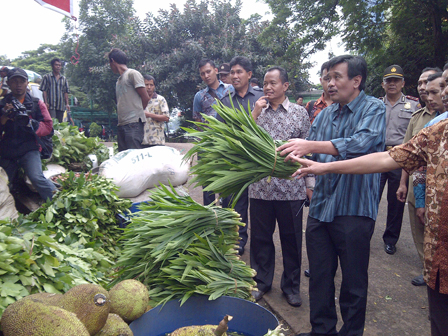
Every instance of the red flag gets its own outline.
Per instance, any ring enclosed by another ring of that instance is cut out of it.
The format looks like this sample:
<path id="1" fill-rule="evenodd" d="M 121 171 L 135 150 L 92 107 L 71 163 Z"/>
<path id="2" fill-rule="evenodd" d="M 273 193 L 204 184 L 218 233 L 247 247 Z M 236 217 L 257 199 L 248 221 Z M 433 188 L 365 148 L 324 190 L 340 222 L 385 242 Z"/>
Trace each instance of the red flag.
<path id="1" fill-rule="evenodd" d="M 67 16 L 71 18 L 75 17 L 74 16 L 73 13 L 73 2 L 76 0 L 34 0 L 38 3 L 46 8 L 53 10 L 59 13 Z"/>

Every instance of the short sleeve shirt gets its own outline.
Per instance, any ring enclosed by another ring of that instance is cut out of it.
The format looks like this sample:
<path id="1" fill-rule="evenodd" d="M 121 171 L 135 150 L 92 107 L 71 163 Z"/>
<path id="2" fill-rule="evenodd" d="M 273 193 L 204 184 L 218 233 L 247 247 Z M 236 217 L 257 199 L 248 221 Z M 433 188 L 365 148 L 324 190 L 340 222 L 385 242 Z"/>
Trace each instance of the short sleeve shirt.
<path id="1" fill-rule="evenodd" d="M 309 134 L 310 124 L 308 113 L 302 106 L 292 103 L 287 98 L 275 111 L 270 105 L 262 111 L 259 117 L 257 118 L 256 123 L 270 134 L 274 140 L 288 140 L 292 138 L 306 138 Z M 249 186 L 249 197 L 257 199 L 286 201 L 295 200 L 302 200 L 306 198 L 306 185 L 304 178 L 288 180 L 272 177 L 270 181 L 266 178 Z M 309 178 L 314 182 L 314 177 Z"/>
<path id="2" fill-rule="evenodd" d="M 233 86 L 229 84 L 225 84 L 219 80 L 219 87 L 215 90 L 207 86 L 205 89 L 198 91 L 195 95 L 193 105 L 193 116 L 194 120 L 201 120 L 201 122 L 206 121 L 202 118 L 201 113 L 203 113 L 210 116 L 217 117 L 217 113 L 212 106 L 216 103 L 216 99 L 220 100 L 230 92 L 233 91 Z"/>
<path id="3" fill-rule="evenodd" d="M 39 88 L 42 91 L 47 93 L 47 102 L 49 105 L 49 109 L 61 111 L 66 111 L 66 102 L 64 97 L 65 93 L 70 93 L 68 82 L 64 76 L 60 75 L 58 81 L 52 72 L 43 76 L 42 81 Z"/>
<path id="4" fill-rule="evenodd" d="M 448 118 L 432 126 L 425 128 L 407 143 L 392 148 L 389 152 L 390 156 L 404 169 L 409 173 L 422 166 L 427 165 L 426 188 L 426 216 L 427 222 L 425 226 L 424 237 L 424 272 L 425 282 L 434 290 L 438 271 L 440 274 L 440 293 L 444 294 L 448 294 L 448 178 Z"/>
<path id="5" fill-rule="evenodd" d="M 127 69 L 118 79 L 116 85 L 117 108 L 118 120 L 118 126 L 122 126 L 128 124 L 138 122 L 145 122 L 146 118 L 144 114 L 144 110 L 142 106 L 142 100 L 136 89 L 141 87 L 145 88 L 143 77 L 140 72 L 133 69 Z"/>
<path id="6" fill-rule="evenodd" d="M 255 88 L 250 85 L 249 84 L 247 93 L 242 97 L 234 91 L 222 98 L 221 101 L 226 107 L 231 107 L 233 102 L 234 107 L 239 109 L 241 105 L 246 112 L 250 113 L 253 109 L 257 100 L 263 96 L 263 90 L 259 88 Z M 218 114 L 218 120 L 223 121 L 223 120 Z M 251 109 L 248 112 L 248 106 Z"/>
<path id="7" fill-rule="evenodd" d="M 146 123 L 144 129 L 144 137 L 143 144 L 147 145 L 151 145 L 160 144 L 160 145 L 165 144 L 165 139 L 164 128 L 165 122 L 161 121 L 157 121 L 147 116 Z M 169 117 L 169 111 L 167 103 L 164 97 L 157 94 L 155 98 L 154 96 L 149 102 L 145 110 L 150 113 L 158 115 L 164 115 Z"/>

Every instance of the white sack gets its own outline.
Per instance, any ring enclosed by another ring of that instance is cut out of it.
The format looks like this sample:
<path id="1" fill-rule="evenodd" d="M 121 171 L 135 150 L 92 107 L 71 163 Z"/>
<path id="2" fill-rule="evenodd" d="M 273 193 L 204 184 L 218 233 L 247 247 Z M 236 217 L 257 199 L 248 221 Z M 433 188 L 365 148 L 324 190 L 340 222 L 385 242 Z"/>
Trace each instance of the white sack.
<path id="1" fill-rule="evenodd" d="M 0 219 L 5 219 L 9 218 L 14 219 L 18 217 L 18 213 L 15 207 L 14 197 L 10 194 L 8 184 L 8 177 L 6 173 L 2 167 L 0 167 Z"/>

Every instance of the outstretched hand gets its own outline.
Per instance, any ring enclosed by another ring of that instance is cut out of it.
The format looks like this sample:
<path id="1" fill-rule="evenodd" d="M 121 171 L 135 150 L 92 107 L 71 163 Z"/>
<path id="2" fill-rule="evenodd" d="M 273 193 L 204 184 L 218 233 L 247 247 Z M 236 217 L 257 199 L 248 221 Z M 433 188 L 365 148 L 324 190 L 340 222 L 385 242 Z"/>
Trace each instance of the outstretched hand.
<path id="1" fill-rule="evenodd" d="M 291 160 L 299 163 L 303 166 L 297 170 L 292 176 L 295 177 L 301 178 L 307 176 L 308 174 L 321 175 L 325 174 L 326 173 L 324 169 L 325 165 L 325 164 L 306 159 L 303 159 L 293 154 L 290 154 L 291 158 Z"/>
<path id="2" fill-rule="evenodd" d="M 280 151 L 280 155 L 283 156 L 287 155 L 285 158 L 285 162 L 290 161 L 288 160 L 293 160 L 294 157 L 301 157 L 309 153 L 310 153 L 309 146 L 309 141 L 302 139 L 290 139 L 287 143 L 277 148 L 277 151 Z"/>

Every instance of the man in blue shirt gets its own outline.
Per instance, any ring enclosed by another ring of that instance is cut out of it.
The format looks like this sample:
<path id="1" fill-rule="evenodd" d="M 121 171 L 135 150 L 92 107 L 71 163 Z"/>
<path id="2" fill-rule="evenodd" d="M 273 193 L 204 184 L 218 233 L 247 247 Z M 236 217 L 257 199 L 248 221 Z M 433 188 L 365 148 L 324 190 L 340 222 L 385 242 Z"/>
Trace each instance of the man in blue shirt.
<path id="1" fill-rule="evenodd" d="M 193 120 L 203 122 L 205 121 L 201 114 L 202 113 L 212 116 L 216 118 L 217 114 L 212 106 L 216 103 L 216 99 L 220 99 L 227 95 L 232 86 L 228 84 L 224 84 L 222 81 L 218 80 L 218 70 L 213 61 L 209 59 L 203 59 L 198 63 L 199 73 L 201 78 L 207 86 L 206 88 L 199 91 L 195 94 L 193 105 Z M 203 191 L 203 204 L 208 205 L 215 201 L 215 193 Z"/>
<path id="2" fill-rule="evenodd" d="M 298 335 L 363 335 L 367 298 L 370 240 L 373 233 L 378 209 L 380 174 L 351 175 L 339 174 L 329 174 L 316 177 L 316 183 L 310 206 L 306 232 L 306 240 L 311 276 L 309 285 L 311 333 L 303 333 Z M 331 59 L 327 68 L 328 72 L 324 79 L 328 84 L 329 95 L 334 103 L 319 114 L 312 125 L 308 140 L 294 139 L 279 148 L 281 155 L 289 154 L 284 160 L 314 152 L 312 159 L 319 162 L 327 162 L 343 160 L 357 157 L 370 153 L 383 151 L 385 142 L 385 107 L 381 101 L 364 93 L 367 70 L 367 64 L 361 56 L 343 55 Z M 339 299 L 342 318 L 344 323 L 338 334 L 336 329 L 337 319 L 335 300 L 334 276 L 338 266 L 338 257 L 341 267 L 343 280 L 341 286 Z"/>

